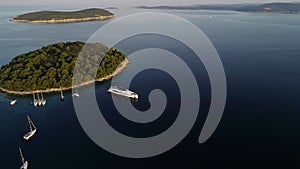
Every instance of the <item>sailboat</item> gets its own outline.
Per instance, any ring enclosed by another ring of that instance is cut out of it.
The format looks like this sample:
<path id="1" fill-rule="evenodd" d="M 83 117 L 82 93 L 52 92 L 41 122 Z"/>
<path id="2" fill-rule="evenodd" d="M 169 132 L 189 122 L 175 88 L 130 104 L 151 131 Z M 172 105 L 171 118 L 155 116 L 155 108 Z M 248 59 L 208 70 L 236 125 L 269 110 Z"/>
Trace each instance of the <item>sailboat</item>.
<path id="1" fill-rule="evenodd" d="M 23 155 L 22 152 L 21 148 L 19 148 L 20 155 L 22 162 L 22 167 L 21 165 L 20 169 L 27 169 L 28 167 L 28 162 L 26 161 L 25 160 Z"/>
<path id="2" fill-rule="evenodd" d="M 27 118 L 29 125 L 30 129 L 31 130 L 22 137 L 26 140 L 29 140 L 36 132 L 37 130 L 34 124 L 28 115 L 27 114 Z"/>
<path id="3" fill-rule="evenodd" d="M 65 98 L 63 94 L 63 91 L 61 89 L 61 95 L 60 95 L 62 102 Z"/>
<path id="4" fill-rule="evenodd" d="M 11 100 L 10 103 L 11 106 L 15 105 L 17 102 L 17 100 Z"/>
<path id="5" fill-rule="evenodd" d="M 33 105 L 36 107 L 38 104 L 38 102 L 35 97 L 35 94 L 33 92 Z"/>
<path id="6" fill-rule="evenodd" d="M 41 103 L 44 107 L 46 103 L 46 99 L 45 101 L 41 92 L 41 99 L 42 97 Z"/>
<path id="7" fill-rule="evenodd" d="M 76 91 L 71 95 L 74 97 L 80 97 L 79 92 L 78 94 L 78 89 L 76 89 Z"/>
<path id="8" fill-rule="evenodd" d="M 79 97 L 81 96 L 77 93 L 73 93 L 72 96 L 75 97 Z"/>
<path id="9" fill-rule="evenodd" d="M 37 92 L 37 103 L 40 107 L 42 104 L 42 102 L 39 97 L 39 94 Z"/>
<path id="10" fill-rule="evenodd" d="M 10 103 L 11 106 L 15 105 L 17 101 L 18 100 L 11 100 Z"/>

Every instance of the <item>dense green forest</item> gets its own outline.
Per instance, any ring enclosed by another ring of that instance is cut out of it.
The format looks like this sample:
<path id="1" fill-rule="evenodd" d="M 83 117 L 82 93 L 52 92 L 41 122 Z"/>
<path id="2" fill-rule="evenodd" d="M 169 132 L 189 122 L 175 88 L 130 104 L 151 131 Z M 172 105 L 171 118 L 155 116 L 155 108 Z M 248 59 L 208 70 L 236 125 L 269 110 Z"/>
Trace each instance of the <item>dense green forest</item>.
<path id="1" fill-rule="evenodd" d="M 26 20 L 30 21 L 45 20 L 50 20 L 73 19 L 79 19 L 91 17 L 106 16 L 110 16 L 115 15 L 110 12 L 106 10 L 102 9 L 94 8 L 90 8 L 92 9 L 88 9 L 77 11 L 64 12 L 62 11 L 42 11 L 29 13 L 20 15 L 13 18 L 15 20 Z"/>
<path id="2" fill-rule="evenodd" d="M 119 65 L 126 57 L 123 53 L 113 48 L 109 48 L 99 43 L 87 44 L 80 42 L 70 42 L 66 43 L 60 43 L 52 44 L 42 48 L 16 57 L 8 64 L 1 67 L 0 72 L 0 87 L 10 90 L 17 91 L 21 91 L 44 90 L 50 88 L 70 87 L 72 84 L 72 80 L 75 64 L 80 65 L 75 77 L 78 79 L 78 83 L 82 83 L 95 78 L 100 78 L 113 73 Z M 100 65 L 97 64 L 101 61 Z"/>

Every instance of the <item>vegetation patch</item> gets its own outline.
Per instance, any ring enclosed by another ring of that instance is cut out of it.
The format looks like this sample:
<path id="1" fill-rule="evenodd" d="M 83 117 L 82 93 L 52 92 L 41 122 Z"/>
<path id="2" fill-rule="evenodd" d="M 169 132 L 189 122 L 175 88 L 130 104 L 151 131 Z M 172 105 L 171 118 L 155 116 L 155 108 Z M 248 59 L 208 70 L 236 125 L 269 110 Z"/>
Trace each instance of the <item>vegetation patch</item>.
<path id="1" fill-rule="evenodd" d="M 37 50 L 24 54 L 22 54 L 16 57 L 8 64 L 1 67 L 0 72 L 0 88 L 11 91 L 23 92 L 27 92 L 57 88 L 72 88 L 72 80 L 74 73 L 74 69 L 76 62 L 79 64 L 76 74 L 76 79 L 79 81 L 75 83 L 78 85 L 86 83 L 92 79 L 107 79 L 106 77 L 110 78 L 111 76 L 122 62 L 127 59 L 126 55 L 119 51 L 113 48 L 109 48 L 99 43 L 88 43 L 88 44 L 81 42 L 70 42 L 66 43 L 60 43 L 52 44 Z"/>

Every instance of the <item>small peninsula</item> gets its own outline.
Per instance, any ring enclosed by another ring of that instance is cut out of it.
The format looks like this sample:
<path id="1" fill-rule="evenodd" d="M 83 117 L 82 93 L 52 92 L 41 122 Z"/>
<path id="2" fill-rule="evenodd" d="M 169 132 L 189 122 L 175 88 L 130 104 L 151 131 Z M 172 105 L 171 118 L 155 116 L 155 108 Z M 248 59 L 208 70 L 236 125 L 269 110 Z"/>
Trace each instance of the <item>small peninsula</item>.
<path id="1" fill-rule="evenodd" d="M 136 8 L 147 9 L 158 9 L 165 10 L 163 9 L 172 10 L 222 10 L 228 11 L 247 12 L 255 12 L 274 13 L 295 14 L 299 14 L 300 12 L 300 3 L 268 3 L 264 4 L 218 4 L 206 5 L 198 4 L 200 5 L 180 6 L 140 6 Z"/>
<path id="2" fill-rule="evenodd" d="M 77 11 L 69 11 L 65 12 L 61 11 L 42 11 L 24 14 L 16 16 L 15 16 L 10 20 L 13 22 L 35 23 L 45 23 L 49 24 L 66 23 L 84 22 L 91 21 L 100 21 L 113 18 L 115 15 L 107 10 L 95 8 L 90 8 L 92 9 L 88 9 Z"/>
<path id="3" fill-rule="evenodd" d="M 99 43 L 68 42 L 66 43 L 58 43 L 49 45 L 37 50 L 24 54 L 22 54 L 16 57 L 7 65 L 3 65 L 0 69 L 0 91 L 5 94 L 22 95 L 27 95 L 35 93 L 43 93 L 58 92 L 62 90 L 68 90 L 91 84 L 97 81 L 104 81 L 110 79 L 122 71 L 129 63 L 129 61 L 126 55 L 116 49 L 107 47 Z M 80 65 L 75 74 L 74 69 L 76 63 Z M 72 81 L 76 74 L 76 84 Z M 101 61 L 100 65 L 97 64 Z"/>

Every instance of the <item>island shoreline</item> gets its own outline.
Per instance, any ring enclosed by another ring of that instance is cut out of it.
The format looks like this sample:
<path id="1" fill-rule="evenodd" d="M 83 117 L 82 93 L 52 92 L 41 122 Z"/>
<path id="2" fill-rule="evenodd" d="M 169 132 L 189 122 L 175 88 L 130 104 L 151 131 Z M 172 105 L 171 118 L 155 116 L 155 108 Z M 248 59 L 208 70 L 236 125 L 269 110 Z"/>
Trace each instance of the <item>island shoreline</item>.
<path id="1" fill-rule="evenodd" d="M 110 19 L 115 17 L 115 15 L 110 15 L 108 16 L 103 16 L 91 17 L 83 18 L 75 19 L 77 18 L 69 19 L 60 19 L 42 20 L 32 20 L 34 21 L 28 20 L 21 20 L 17 19 L 18 16 L 13 17 L 10 21 L 12 22 L 21 23 L 34 23 L 39 24 L 37 23 L 44 24 L 55 24 L 72 23 L 82 22 L 97 21 L 101 21 Z"/>
<path id="2" fill-rule="evenodd" d="M 52 88 L 43 90 L 27 91 L 14 91 L 2 88 L 1 86 L 0 89 L 0 93 L 7 95 L 20 95 L 18 96 L 31 95 L 37 93 L 53 93 L 62 91 L 66 91 L 71 90 L 75 88 L 78 88 L 86 86 L 92 84 L 96 82 L 102 82 L 108 80 L 121 73 L 127 66 L 131 62 L 127 59 L 129 58 L 125 58 L 119 65 L 115 71 L 111 74 L 107 75 L 108 76 L 103 77 L 93 80 L 82 83 L 77 85 L 73 85 L 69 87 L 57 88 Z"/>

